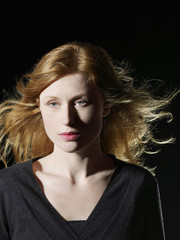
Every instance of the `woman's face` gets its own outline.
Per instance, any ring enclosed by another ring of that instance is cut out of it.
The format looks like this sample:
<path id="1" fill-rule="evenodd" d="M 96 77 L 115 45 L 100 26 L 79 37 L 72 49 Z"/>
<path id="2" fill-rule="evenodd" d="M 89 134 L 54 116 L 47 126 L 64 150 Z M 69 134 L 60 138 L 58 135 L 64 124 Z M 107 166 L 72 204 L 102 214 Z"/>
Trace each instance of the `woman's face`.
<path id="1" fill-rule="evenodd" d="M 61 150 L 67 152 L 76 152 L 80 151 L 93 144 L 99 144 L 99 138 L 102 126 L 103 110 L 104 104 L 104 100 L 97 87 L 87 82 L 85 75 L 78 73 L 67 75 L 66 76 L 58 80 L 53 83 L 43 91 L 40 95 L 40 109 L 42 116 L 46 132 L 51 141 Z"/>

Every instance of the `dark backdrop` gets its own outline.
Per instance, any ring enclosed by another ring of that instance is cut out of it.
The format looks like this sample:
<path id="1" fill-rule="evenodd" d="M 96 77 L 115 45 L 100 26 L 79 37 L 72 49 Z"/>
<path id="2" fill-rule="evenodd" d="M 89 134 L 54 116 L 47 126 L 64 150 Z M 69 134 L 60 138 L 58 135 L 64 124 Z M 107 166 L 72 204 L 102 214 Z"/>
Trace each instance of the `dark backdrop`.
<path id="1" fill-rule="evenodd" d="M 6 64 L 3 76 L 1 83 L 2 89 L 11 90 L 15 83 L 15 80 L 22 74 L 30 70 L 42 55 L 53 48 L 66 42 L 75 40 L 89 42 L 100 45 L 106 49 L 114 59 L 119 60 L 127 59 L 131 64 L 134 69 L 133 75 L 136 76 L 137 81 L 154 78 L 164 80 L 164 85 L 158 94 L 164 93 L 168 90 L 172 90 L 180 86 L 180 40 L 179 36 L 180 24 L 178 9 L 174 4 L 167 1 L 160 5 L 156 3 L 145 1 L 144 5 L 136 3 L 116 1 L 77 1 L 48 1 L 19 1 L 6 1 L 7 5 L 4 15 L 4 32 L 1 36 L 5 39 L 5 45 L 1 47 L 6 49 Z M 174 115 L 174 120 L 172 124 L 167 124 L 163 121 L 159 126 L 158 136 L 177 136 L 176 144 L 164 146 L 159 154 L 147 157 L 149 164 L 158 165 L 156 175 L 159 183 L 166 231 L 167 239 L 171 240 L 180 239 L 179 219 L 180 217 L 180 186 L 180 171 L 179 154 L 180 132 L 179 124 L 180 120 L 179 105 L 179 97 L 177 97 L 170 106 L 170 110 Z"/>

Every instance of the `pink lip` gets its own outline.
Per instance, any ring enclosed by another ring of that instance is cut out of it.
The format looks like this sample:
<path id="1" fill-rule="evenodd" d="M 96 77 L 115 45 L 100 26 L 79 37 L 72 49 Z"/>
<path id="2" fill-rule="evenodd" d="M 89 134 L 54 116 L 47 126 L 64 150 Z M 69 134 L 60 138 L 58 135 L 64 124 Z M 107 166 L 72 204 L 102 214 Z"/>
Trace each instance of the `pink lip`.
<path id="1" fill-rule="evenodd" d="M 65 132 L 60 134 L 58 135 L 60 135 L 62 139 L 69 141 L 72 141 L 77 139 L 80 135 L 78 132 Z"/>

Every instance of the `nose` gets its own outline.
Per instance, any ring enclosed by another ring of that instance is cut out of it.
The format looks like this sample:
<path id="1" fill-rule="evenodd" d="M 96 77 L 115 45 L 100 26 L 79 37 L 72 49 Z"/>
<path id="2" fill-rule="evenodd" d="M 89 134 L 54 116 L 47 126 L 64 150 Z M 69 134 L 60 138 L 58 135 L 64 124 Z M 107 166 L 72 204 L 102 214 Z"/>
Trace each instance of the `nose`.
<path id="1" fill-rule="evenodd" d="M 70 126 L 74 124 L 75 120 L 75 110 L 72 108 L 74 107 L 68 104 L 66 104 L 62 107 L 61 116 L 61 120 L 62 124 L 66 126 Z"/>

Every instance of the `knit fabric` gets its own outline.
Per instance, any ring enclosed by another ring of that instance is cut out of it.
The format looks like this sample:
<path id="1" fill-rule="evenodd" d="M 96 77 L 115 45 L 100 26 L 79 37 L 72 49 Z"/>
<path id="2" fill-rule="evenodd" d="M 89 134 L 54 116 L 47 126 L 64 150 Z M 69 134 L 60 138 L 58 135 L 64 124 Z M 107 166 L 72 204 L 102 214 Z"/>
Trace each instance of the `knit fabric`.
<path id="1" fill-rule="evenodd" d="M 24 163 L 18 164 L 0 171 L 0 240 L 79 240 L 165 240 L 159 192 L 157 181 L 147 170 L 135 165 L 126 163 L 116 159 L 116 168 L 109 183 L 97 204 L 86 221 L 83 222 L 80 229 L 75 228 L 59 214 L 47 199 L 39 186 L 33 173 L 32 164 L 37 159 L 33 159 Z"/>

